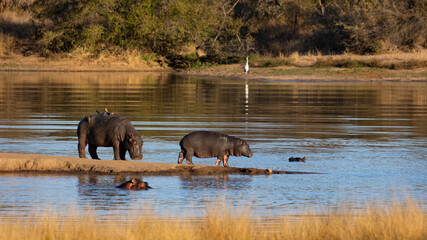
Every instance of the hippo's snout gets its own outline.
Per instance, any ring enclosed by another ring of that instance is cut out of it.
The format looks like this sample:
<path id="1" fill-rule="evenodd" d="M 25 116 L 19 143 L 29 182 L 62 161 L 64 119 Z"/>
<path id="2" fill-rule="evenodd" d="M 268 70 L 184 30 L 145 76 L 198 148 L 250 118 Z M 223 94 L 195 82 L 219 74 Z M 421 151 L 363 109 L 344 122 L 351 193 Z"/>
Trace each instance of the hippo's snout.
<path id="1" fill-rule="evenodd" d="M 132 160 L 142 160 L 143 156 L 142 154 L 139 156 L 131 156 Z"/>
<path id="2" fill-rule="evenodd" d="M 249 158 L 253 157 L 253 153 L 251 152 L 244 152 L 246 153 L 242 153 L 242 155 Z"/>
<path id="3" fill-rule="evenodd" d="M 141 140 L 141 144 L 134 143 L 132 147 L 129 148 L 129 153 L 132 160 L 142 160 L 143 156 L 142 149 L 143 142 Z"/>

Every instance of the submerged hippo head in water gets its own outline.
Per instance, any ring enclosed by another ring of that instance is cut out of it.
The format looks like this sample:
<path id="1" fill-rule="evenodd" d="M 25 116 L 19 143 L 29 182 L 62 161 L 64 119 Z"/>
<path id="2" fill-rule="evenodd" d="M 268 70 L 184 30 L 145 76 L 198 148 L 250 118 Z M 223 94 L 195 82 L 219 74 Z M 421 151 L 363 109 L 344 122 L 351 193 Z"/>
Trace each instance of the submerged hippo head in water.
<path id="1" fill-rule="evenodd" d="M 182 163 L 184 158 L 186 159 L 188 164 L 192 164 L 192 156 L 200 158 L 206 158 L 217 157 L 216 165 L 220 165 L 222 160 L 224 167 L 228 166 L 228 160 L 229 156 L 241 156 L 252 157 L 253 155 L 249 146 L 245 140 L 235 137 L 215 132 L 205 131 L 197 131 L 191 133 L 184 136 L 180 142 L 181 151 L 178 160 L 178 164 Z"/>
<path id="2" fill-rule="evenodd" d="M 146 182 L 144 182 L 138 179 L 132 178 L 132 179 L 117 186 L 117 188 L 121 188 L 129 190 L 146 190 L 152 187 L 147 185 L 149 184 Z"/>
<path id="3" fill-rule="evenodd" d="M 130 156 L 133 160 L 139 160 L 143 158 L 142 149 L 143 142 L 141 136 L 135 129 L 129 120 L 120 114 L 112 113 L 98 113 L 89 115 L 83 118 L 78 125 L 77 133 L 78 139 L 78 149 L 80 158 L 85 158 L 85 148 L 88 143 L 89 145 L 89 153 L 93 159 L 99 159 L 96 151 L 98 146 L 105 147 L 113 147 L 114 155 L 114 160 L 125 160 L 126 151 L 128 151 Z"/>

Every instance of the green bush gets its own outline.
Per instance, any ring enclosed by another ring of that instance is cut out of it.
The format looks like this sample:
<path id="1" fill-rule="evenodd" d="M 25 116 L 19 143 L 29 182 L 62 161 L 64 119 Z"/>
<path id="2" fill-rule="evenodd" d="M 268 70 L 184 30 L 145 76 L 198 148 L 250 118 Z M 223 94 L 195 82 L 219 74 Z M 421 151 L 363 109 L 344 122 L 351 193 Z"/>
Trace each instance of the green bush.
<path id="1" fill-rule="evenodd" d="M 378 53 L 396 50 L 409 51 L 427 47 L 427 0 L 237 0 L 41 0 L 29 1 L 1 1 L 9 4 L 4 7 L 19 11 L 30 8 L 33 14 L 37 29 L 36 39 L 40 46 L 52 52 L 68 52 L 78 49 L 85 49 L 94 53 L 110 51 L 116 52 L 134 50 L 139 52 L 150 53 L 170 59 L 180 59 L 192 53 L 190 49 L 196 47 L 209 55 L 207 59 L 217 63 L 235 62 L 234 58 L 240 58 L 250 53 L 267 54 L 271 56 L 288 55 L 295 52 L 302 53 L 319 52 L 325 54 L 348 52 L 361 53 Z M 1 29 L 5 34 L 9 34 L 8 26 L 12 24 L 2 24 Z M 195 63 L 201 59 L 192 55 L 188 62 Z M 25 37 L 34 41 L 34 34 Z M 264 63 L 268 65 L 277 63 Z"/>
<path id="2" fill-rule="evenodd" d="M 221 14 L 226 7 L 231 8 L 234 6 L 228 6 L 226 1 L 168 0 L 137 1 L 123 0 L 111 0 L 107 1 L 93 0 L 74 1 L 70 0 L 42 0 L 36 2 L 32 8 L 37 17 L 42 23 L 39 27 L 42 41 L 47 48 L 53 51 L 69 51 L 75 47 L 84 46 L 94 47 L 107 46 L 118 46 L 124 49 L 132 49 L 147 50 L 164 55 L 174 54 L 187 45 L 197 45 L 212 53 L 217 53 L 225 50 L 230 51 L 233 47 L 228 43 L 235 41 L 239 26 L 238 21 L 234 21 L 232 11 L 227 14 Z"/>

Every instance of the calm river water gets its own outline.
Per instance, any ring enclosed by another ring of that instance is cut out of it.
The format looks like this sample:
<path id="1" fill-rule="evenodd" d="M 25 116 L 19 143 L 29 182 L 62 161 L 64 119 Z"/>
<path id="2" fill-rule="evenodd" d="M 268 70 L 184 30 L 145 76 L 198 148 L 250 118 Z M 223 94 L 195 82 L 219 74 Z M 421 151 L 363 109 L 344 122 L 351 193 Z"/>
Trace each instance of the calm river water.
<path id="1" fill-rule="evenodd" d="M 128 117 L 139 132 L 144 134 L 143 161 L 176 163 L 180 149 L 178 143 L 185 134 L 198 130 L 217 131 L 247 139 L 254 153 L 254 158 L 230 157 L 229 165 L 235 167 L 250 167 L 281 170 L 322 172 L 327 174 L 299 175 L 243 176 L 235 175 L 179 177 L 175 176 L 140 176 L 154 188 L 148 191 L 126 191 L 113 187 L 130 176 L 26 174 L 0 173 L 0 218 L 13 218 L 50 212 L 61 215 L 71 212 L 85 214 L 88 210 L 104 219 L 119 218 L 131 214 L 150 213 L 179 218 L 184 214 L 201 217 L 207 209 L 224 208 L 229 210 L 250 212 L 263 216 L 304 213 L 308 209 L 334 209 L 344 205 L 357 208 L 366 203 L 385 204 L 408 197 L 420 201 L 425 208 L 427 199 L 427 82 L 411 83 L 391 82 L 281 82 L 186 77 L 153 73 L 14 73 L 0 72 L 0 152 L 26 153 L 78 157 L 76 127 L 82 117 L 105 107 Z M 113 159 L 111 148 L 97 148 L 101 159 Z M 215 159 L 195 159 L 194 164 L 215 165 Z M 308 158 L 305 163 L 288 163 L 290 156 Z"/>

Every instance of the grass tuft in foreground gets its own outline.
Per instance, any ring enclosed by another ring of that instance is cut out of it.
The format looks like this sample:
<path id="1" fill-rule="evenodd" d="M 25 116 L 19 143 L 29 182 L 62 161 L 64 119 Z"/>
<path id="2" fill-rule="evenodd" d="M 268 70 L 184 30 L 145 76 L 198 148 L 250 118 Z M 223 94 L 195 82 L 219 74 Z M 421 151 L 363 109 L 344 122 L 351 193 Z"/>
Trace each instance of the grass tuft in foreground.
<path id="1" fill-rule="evenodd" d="M 27 220 L 6 222 L 0 225 L 0 239 L 12 240 L 17 239 L 127 239 L 260 239 L 370 239 L 427 239 L 427 224 L 425 220 L 425 213 L 420 205 L 409 200 L 406 204 L 391 204 L 386 207 L 370 207 L 354 212 L 350 209 L 344 209 L 324 215 L 285 216 L 267 220 L 243 214 L 218 213 L 218 211 L 208 211 L 205 217 L 197 221 L 186 219 L 171 221 L 160 216 L 154 218 L 150 215 L 145 215 L 136 216 L 136 220 L 108 221 L 101 221 L 93 216 L 78 217 L 74 216 L 63 219 L 53 216 L 45 216 L 39 221 L 31 222 Z"/>

